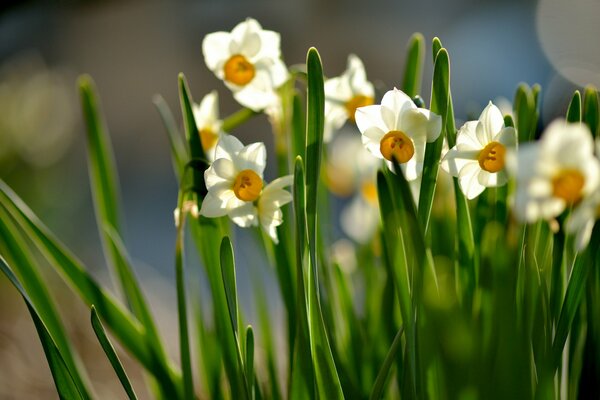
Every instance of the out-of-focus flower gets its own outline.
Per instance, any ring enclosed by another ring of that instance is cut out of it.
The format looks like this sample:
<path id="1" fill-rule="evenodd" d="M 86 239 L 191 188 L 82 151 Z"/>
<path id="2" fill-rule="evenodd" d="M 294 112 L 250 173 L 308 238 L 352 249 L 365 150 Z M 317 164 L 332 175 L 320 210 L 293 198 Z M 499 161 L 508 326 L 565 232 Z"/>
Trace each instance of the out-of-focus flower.
<path id="1" fill-rule="evenodd" d="M 235 137 L 231 135 L 223 135 L 219 141 L 215 150 L 215 160 L 205 172 L 204 177 L 208 192 L 202 203 L 200 214 L 207 217 L 220 217 L 228 214 L 236 224 L 244 227 L 252 225 L 254 221 L 247 217 L 247 208 L 252 207 L 252 203 L 258 199 L 263 188 L 263 172 L 266 165 L 266 149 L 263 143 L 255 143 L 245 146 Z"/>
<path id="2" fill-rule="evenodd" d="M 594 145 L 591 133 L 586 125 L 568 123 L 563 120 L 554 121 L 547 129 L 538 143 L 528 143 L 521 145 L 517 154 L 516 172 L 517 178 L 517 191 L 515 201 L 515 211 L 518 218 L 528 222 L 533 222 L 539 219 L 550 220 L 561 214 L 567 207 L 578 204 L 597 189 L 600 182 L 600 163 L 593 153 Z"/>
<path id="3" fill-rule="evenodd" d="M 382 163 L 376 158 L 372 157 L 362 144 L 359 136 L 354 133 L 337 135 L 329 147 L 329 153 L 327 159 L 327 185 L 334 194 L 345 197 L 353 196 L 350 204 L 341 211 L 341 227 L 345 234 L 358 243 L 367 243 L 373 236 L 379 223 L 379 211 L 376 185 L 375 187 L 376 171 Z"/>
<path id="4" fill-rule="evenodd" d="M 200 214 L 208 218 L 220 217 L 228 215 L 234 223 L 241 227 L 260 226 L 277 244 L 278 240 L 276 229 L 283 221 L 281 207 L 292 200 L 291 194 L 282 188 L 291 184 L 293 177 L 289 175 L 277 179 L 265 186 L 263 179 L 263 174 L 266 163 L 266 150 L 263 143 L 255 143 L 245 146 L 236 138 L 231 135 L 222 135 L 215 149 L 215 160 L 205 172 L 205 181 L 208 192 L 202 203 Z"/>
<path id="5" fill-rule="evenodd" d="M 491 101 L 482 112 L 478 121 L 468 121 L 458 131 L 455 146 L 447 152 L 443 158 L 441 165 L 444 170 L 452 175 L 459 178 L 459 185 L 462 191 L 468 199 L 473 199 L 483 192 L 486 187 L 495 187 L 505 185 L 508 180 L 508 176 L 505 166 L 505 157 L 507 150 L 516 147 L 516 130 L 511 127 L 505 127 L 503 116 L 498 108 Z"/>
<path id="6" fill-rule="evenodd" d="M 582 201 L 573 211 L 566 223 L 566 231 L 575 235 L 575 245 L 577 250 L 582 250 L 588 245 L 594 225 L 600 214 L 600 190 L 597 189 L 584 199 Z"/>
<path id="7" fill-rule="evenodd" d="M 199 214 L 199 213 L 198 207 L 196 201 L 189 200 L 184 202 L 183 203 L 182 207 L 184 215 L 186 214 L 190 214 L 193 218 L 198 218 Z M 179 226 L 179 222 L 181 215 L 181 211 L 178 207 L 174 211 L 174 216 L 175 226 L 177 227 Z"/>
<path id="8" fill-rule="evenodd" d="M 408 95 L 397 89 L 393 89 L 385 94 L 380 105 L 374 105 L 358 108 L 355 115 L 357 125 L 362 134 L 362 141 L 365 147 L 375 156 L 381 159 L 385 159 L 389 168 L 393 169 L 392 161 L 394 156 L 398 161 L 407 181 L 415 181 L 422 173 L 426 142 L 431 142 L 437 139 L 441 131 L 441 117 L 425 109 L 417 108 Z"/>
<path id="9" fill-rule="evenodd" d="M 348 57 L 347 68 L 341 76 L 332 78 L 325 81 L 324 85 L 325 97 L 325 112 L 324 141 L 329 143 L 334 131 L 342 127 L 346 120 L 355 121 L 355 113 L 357 108 L 374 104 L 374 89 L 372 84 L 367 80 L 365 70 L 362 62 L 356 55 L 352 54 Z"/>
<path id="10" fill-rule="evenodd" d="M 208 68 L 232 90 L 235 99 L 242 105 L 256 111 L 261 111 L 275 101 L 277 97 L 276 89 L 286 81 L 288 76 L 287 68 L 281 59 L 279 33 L 262 29 L 261 25 L 254 19 L 249 18 L 239 24 L 230 32 L 217 32 L 209 34 L 204 38 L 202 46 L 204 58 Z"/>
<path id="11" fill-rule="evenodd" d="M 217 91 L 212 91 L 203 98 L 199 104 L 193 104 L 193 112 L 197 129 L 201 140 L 202 147 L 204 150 L 209 161 L 212 162 L 214 158 L 215 149 L 221 135 L 222 120 L 219 119 L 218 95 Z"/>

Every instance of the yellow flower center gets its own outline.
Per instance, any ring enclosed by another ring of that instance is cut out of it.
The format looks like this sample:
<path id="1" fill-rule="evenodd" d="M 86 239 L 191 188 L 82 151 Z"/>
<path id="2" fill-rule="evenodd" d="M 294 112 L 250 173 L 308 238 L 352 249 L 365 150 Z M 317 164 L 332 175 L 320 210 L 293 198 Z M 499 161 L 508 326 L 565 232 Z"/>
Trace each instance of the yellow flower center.
<path id="1" fill-rule="evenodd" d="M 237 85 L 243 86 L 249 83 L 255 76 L 255 66 L 247 60 L 243 55 L 237 54 L 230 57 L 224 66 L 225 80 Z"/>
<path id="2" fill-rule="evenodd" d="M 413 156 L 415 151 L 413 142 L 403 131 L 390 131 L 380 140 L 380 152 L 386 160 L 392 161 L 394 156 L 399 163 L 407 163 Z"/>
<path id="3" fill-rule="evenodd" d="M 373 205 L 377 205 L 378 203 L 378 198 L 376 185 L 372 182 L 367 181 L 362 184 L 361 189 L 361 193 L 364 199 L 369 203 Z"/>
<path id="4" fill-rule="evenodd" d="M 262 190 L 263 182 L 257 173 L 249 169 L 247 169 L 240 172 L 237 176 L 234 183 L 233 188 L 234 193 L 239 200 L 252 202 L 258 199 Z"/>
<path id="5" fill-rule="evenodd" d="M 355 121 L 355 113 L 357 108 L 367 106 L 374 104 L 374 100 L 371 96 L 357 95 L 351 99 L 344 104 L 347 112 L 348 118 L 350 120 L 353 122 Z"/>
<path id="6" fill-rule="evenodd" d="M 205 151 L 210 149 L 214 147 L 216 144 L 218 140 L 218 134 L 214 132 L 210 129 L 205 128 L 200 130 L 199 133 L 202 147 Z"/>
<path id="7" fill-rule="evenodd" d="M 583 175 L 579 170 L 573 169 L 564 169 L 552 178 L 553 195 L 564 200 L 569 204 L 574 204 L 581 200 L 583 193 L 583 188 L 585 183 L 585 179 Z"/>
<path id="8" fill-rule="evenodd" d="M 494 141 L 485 146 L 483 150 L 479 153 L 478 160 L 480 167 L 484 170 L 491 173 L 495 173 L 503 169 L 505 164 L 505 156 L 506 150 L 505 146 L 498 142 Z"/>

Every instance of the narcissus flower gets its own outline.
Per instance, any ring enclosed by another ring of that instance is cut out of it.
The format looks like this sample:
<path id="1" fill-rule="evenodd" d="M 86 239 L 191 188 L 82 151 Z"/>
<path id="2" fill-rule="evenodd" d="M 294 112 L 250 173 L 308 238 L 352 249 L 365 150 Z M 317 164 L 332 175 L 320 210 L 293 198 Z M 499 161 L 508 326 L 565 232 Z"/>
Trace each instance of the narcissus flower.
<path id="1" fill-rule="evenodd" d="M 517 180 L 517 191 L 515 201 L 515 210 L 518 218 L 528 222 L 533 222 L 539 219 L 550 220 L 561 214 L 567 207 L 575 206 L 597 189 L 600 182 L 600 163 L 593 153 L 594 145 L 591 133 L 585 125 L 577 123 L 573 124 L 560 120 L 554 122 L 547 128 L 540 141 L 536 143 L 527 143 L 520 146 L 517 156 L 516 170 Z"/>
<path id="2" fill-rule="evenodd" d="M 326 80 L 324 84 L 325 98 L 325 114 L 324 141 L 327 142 L 331 139 L 333 132 L 341 127 L 347 120 L 354 121 L 356 109 L 360 107 L 374 104 L 374 89 L 372 84 L 366 78 L 366 73 L 362 61 L 355 55 L 351 54 L 348 58 L 347 70 L 340 76 Z"/>
<path id="3" fill-rule="evenodd" d="M 217 145 L 215 152 L 215 160 L 205 172 L 204 178 L 208 192 L 202 203 L 200 214 L 208 218 L 221 217 L 227 215 L 240 227 L 261 226 L 277 244 L 276 227 L 280 225 L 283 221 L 280 207 L 288 203 L 292 200 L 291 194 L 282 188 L 292 183 L 292 176 L 287 176 L 277 179 L 265 186 L 263 179 L 263 174 L 266 163 L 266 150 L 263 143 L 255 143 L 245 146 L 236 138 L 230 135 L 223 135 Z"/>
<path id="4" fill-rule="evenodd" d="M 588 245 L 592 232 L 594 226 L 597 220 L 600 216 L 600 189 L 596 189 L 595 191 L 581 201 L 581 202 L 573 211 L 566 223 L 566 229 L 568 233 L 575 234 L 575 245 L 577 250 L 582 250 Z"/>
<path id="5" fill-rule="evenodd" d="M 215 152 L 215 160 L 205 172 L 204 177 L 208 192 L 202 203 L 200 214 L 207 217 L 220 217 L 228 214 L 235 223 L 241 226 L 249 226 L 254 222 L 245 217 L 240 219 L 239 214 L 245 215 L 244 210 L 240 210 L 258 199 L 263 188 L 263 174 L 266 163 L 266 149 L 263 143 L 255 143 L 245 146 L 236 138 L 231 135 L 223 135 L 217 145 Z"/>
<path id="6" fill-rule="evenodd" d="M 281 59 L 280 46 L 280 35 L 274 31 L 263 30 L 261 26 L 256 20 L 249 18 L 240 23 L 230 32 L 217 32 L 209 34 L 204 38 L 202 46 L 204 58 L 208 67 L 218 78 L 223 80 L 226 86 L 233 91 L 235 99 L 242 105 L 255 111 L 259 111 L 270 105 L 277 97 L 275 90 L 287 80 L 288 74 L 287 69 Z"/>
<path id="7" fill-rule="evenodd" d="M 505 127 L 503 117 L 499 109 L 491 101 L 481 114 L 478 121 L 468 121 L 458 131 L 455 146 L 447 152 L 443 158 L 441 165 L 444 170 L 454 176 L 459 178 L 459 185 L 462 191 L 468 199 L 473 199 L 483 192 L 486 187 L 495 187 L 505 185 L 509 179 L 506 171 L 505 160 L 507 150 L 513 149 L 516 145 L 516 130 L 511 127 Z"/>
<path id="8" fill-rule="evenodd" d="M 213 91 L 206 95 L 199 104 L 193 104 L 193 112 L 197 129 L 201 140 L 202 147 L 204 150 L 209 161 L 213 162 L 215 149 L 221 135 L 222 120 L 219 119 L 218 96 L 217 91 Z"/>
<path id="9" fill-rule="evenodd" d="M 409 181 L 415 181 L 422 173 L 426 142 L 435 142 L 441 131 L 441 117 L 425 109 L 419 108 L 415 105 L 408 95 L 397 89 L 393 89 L 385 94 L 380 105 L 373 105 L 358 108 L 355 115 L 357 125 L 362 135 L 363 145 L 375 156 L 381 159 L 385 159 L 389 168 L 393 168 L 392 161 L 394 157 L 398 160 L 405 177 Z"/>

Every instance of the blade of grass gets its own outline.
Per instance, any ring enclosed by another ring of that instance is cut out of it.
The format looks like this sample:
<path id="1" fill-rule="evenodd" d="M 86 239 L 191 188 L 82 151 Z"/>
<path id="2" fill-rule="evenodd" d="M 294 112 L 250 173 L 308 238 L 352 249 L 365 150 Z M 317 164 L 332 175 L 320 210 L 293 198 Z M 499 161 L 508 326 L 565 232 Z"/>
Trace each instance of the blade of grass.
<path id="1" fill-rule="evenodd" d="M 121 362 L 116 352 L 105 331 L 99 318 L 95 307 L 91 306 L 91 324 L 99 342 L 117 375 L 129 399 L 138 399 Z"/>
<path id="2" fill-rule="evenodd" d="M 254 379 L 255 381 L 254 372 L 254 336 L 252 326 L 248 324 L 246 331 L 246 350 L 245 359 L 247 386 L 249 393 L 249 398 L 251 399 L 255 397 L 253 395 L 254 391 Z"/>
<path id="3" fill-rule="evenodd" d="M 80 393 L 74 376 L 77 372 L 69 369 L 60 351 L 41 318 L 36 308 L 26 292 L 4 259 L 0 255 L 0 268 L 4 274 L 21 294 L 32 317 L 47 359 L 54 381 L 57 391 L 60 397 L 66 399 L 88 399 L 91 397 L 86 393 Z M 81 377 L 77 380 L 81 381 Z"/>
<path id="4" fill-rule="evenodd" d="M 56 308 L 55 303 L 51 296 L 42 276 L 37 268 L 25 239 L 20 231 L 8 223 L 10 217 L 0 206 L 0 254 L 10 262 L 29 296 L 30 300 L 35 307 L 40 318 L 42 318 L 49 333 L 54 340 L 69 370 L 75 371 L 73 377 L 79 391 L 86 397 L 90 397 L 88 388 L 89 384 L 85 371 L 81 368 L 81 362 L 73 349 Z"/>
<path id="5" fill-rule="evenodd" d="M 369 397 L 370 400 L 377 400 L 382 398 L 385 390 L 386 384 L 387 379 L 394 361 L 396 360 L 397 353 L 401 346 L 401 340 L 403 333 L 403 326 L 401 326 L 393 341 L 381 367 L 379 371 L 376 379 L 371 393 Z"/>
<path id="6" fill-rule="evenodd" d="M 319 54 L 315 48 L 310 48 L 307 55 L 308 90 L 306 149 L 307 162 L 306 167 L 306 213 L 308 233 L 309 257 L 309 264 L 307 284 L 308 296 L 308 303 L 309 331 L 313 362 L 318 392 L 322 398 L 332 399 L 339 399 L 344 397 L 325 328 L 320 302 L 318 278 L 317 251 L 317 198 L 323 142 L 324 110 L 324 88 L 322 66 Z"/>
<path id="7" fill-rule="evenodd" d="M 585 87 L 584 96 L 584 101 L 582 119 L 588 126 L 590 129 L 594 138 L 598 137 L 600 127 L 599 125 L 600 121 L 598 96 L 598 92 L 596 88 L 592 86 Z"/>
<path id="8" fill-rule="evenodd" d="M 518 87 L 515 96 L 513 105 L 516 130 L 517 130 L 519 143 L 521 143 L 533 140 L 535 136 L 535 124 L 537 120 L 537 113 L 535 100 L 532 91 L 528 85 L 522 82 Z"/>
<path id="9" fill-rule="evenodd" d="M 439 164 L 442 148 L 448 108 L 450 70 L 448 54 L 446 50 L 442 47 L 435 57 L 430 108 L 432 112 L 441 116 L 442 120 L 442 131 L 437 139 L 433 142 L 427 143 L 426 148 L 418 208 L 419 221 L 425 233 L 429 231 L 429 222 L 437 180 Z"/>
<path id="10" fill-rule="evenodd" d="M 181 180 L 186 165 L 189 159 L 189 155 L 183 138 L 176 124 L 172 113 L 169 107 L 161 95 L 155 95 L 153 98 L 153 102 L 159 113 L 166 130 L 169 141 L 174 172 L 177 179 Z"/>
<path id="11" fill-rule="evenodd" d="M 175 397 L 179 394 L 177 388 L 181 378 L 178 371 L 171 366 L 162 363 L 155 349 L 149 345 L 144 327 L 117 302 L 110 294 L 100 287 L 84 268 L 81 262 L 68 252 L 64 245 L 59 242 L 23 202 L 4 182 L 0 181 L 0 203 L 48 261 L 76 291 L 88 306 L 95 304 L 105 322 L 121 342 L 140 362 L 151 373 L 156 377 L 165 393 Z"/>
<path id="12" fill-rule="evenodd" d="M 582 118 L 582 113 L 581 94 L 577 89 L 574 93 L 567 110 L 566 119 L 569 122 L 573 123 L 577 122 L 581 122 Z"/>
<path id="13" fill-rule="evenodd" d="M 404 92 L 412 98 L 413 97 L 419 94 L 420 90 L 425 51 L 425 43 L 423 35 L 420 33 L 414 33 L 408 41 L 407 50 L 407 56 L 403 82 L 402 88 Z"/>

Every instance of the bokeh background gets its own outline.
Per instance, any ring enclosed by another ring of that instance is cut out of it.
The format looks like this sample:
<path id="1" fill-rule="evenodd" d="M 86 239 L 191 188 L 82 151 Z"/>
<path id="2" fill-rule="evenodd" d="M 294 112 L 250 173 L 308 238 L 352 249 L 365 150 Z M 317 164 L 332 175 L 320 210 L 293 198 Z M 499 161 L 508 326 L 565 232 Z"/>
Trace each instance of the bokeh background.
<path id="1" fill-rule="evenodd" d="M 88 180 L 83 127 L 75 84 L 78 74 L 89 73 L 95 80 L 102 99 L 102 108 L 111 134 L 120 177 L 127 244 L 172 354 L 177 354 L 173 261 L 175 233 L 173 218 L 177 187 L 172 170 L 166 133 L 152 102 L 152 95 L 161 94 L 179 118 L 177 74 L 184 71 L 196 101 L 213 89 L 219 90 L 222 116 L 239 109 L 228 91 L 204 65 L 200 42 L 207 33 L 230 29 L 248 16 L 258 19 L 265 28 L 281 32 L 282 53 L 287 65 L 303 63 L 308 47 L 315 46 L 321 54 L 326 76 L 337 76 L 344 70 L 349 52 L 362 57 L 369 76 L 381 94 L 399 83 L 402 76 L 406 42 L 414 31 L 423 33 L 428 44 L 438 35 L 450 53 L 452 90 L 456 116 L 460 121 L 477 115 L 489 100 L 509 106 L 519 82 L 542 85 L 542 125 L 564 113 L 573 90 L 589 83 L 600 87 L 600 2 L 593 0 L 506 0 L 404 1 L 316 0 L 94 1 L 4 1 L 0 3 L 0 175 L 91 270 L 98 279 L 110 285 L 101 252 Z M 16 291 L 0 276 L 0 399 L 55 397 L 53 384 L 31 320 Z M 100 398 L 117 398 L 123 394 L 88 327 L 88 311 L 50 271 L 46 278 L 54 283 L 71 334 L 83 356 Z M 283 311 L 274 279 L 260 256 L 247 257 L 256 252 L 251 240 L 239 240 L 236 250 L 239 259 L 253 259 L 254 266 L 242 261 L 237 275 L 248 321 L 254 320 L 249 282 L 258 271 L 270 293 L 272 312 L 279 316 Z M 265 140 L 273 160 L 271 133 L 267 119 L 261 115 L 235 132 L 244 142 Z M 428 47 L 422 94 L 428 104 L 432 64 Z M 142 376 L 130 362 L 128 367 L 137 380 Z M 267 180 L 274 178 L 274 171 L 267 171 Z M 236 232 L 243 239 L 245 232 Z"/>

